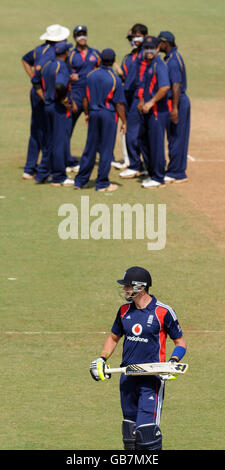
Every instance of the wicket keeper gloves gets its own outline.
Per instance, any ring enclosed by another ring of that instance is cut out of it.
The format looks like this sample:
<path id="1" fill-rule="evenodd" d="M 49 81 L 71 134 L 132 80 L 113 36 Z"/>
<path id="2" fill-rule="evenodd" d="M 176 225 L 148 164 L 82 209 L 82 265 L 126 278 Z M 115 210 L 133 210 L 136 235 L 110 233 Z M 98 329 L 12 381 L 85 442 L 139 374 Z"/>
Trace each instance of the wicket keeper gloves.
<path id="1" fill-rule="evenodd" d="M 111 374 L 109 374 L 105 373 L 106 361 L 102 356 L 91 363 L 90 368 L 90 373 L 94 380 L 98 381 L 102 380 L 109 379 L 111 378 Z"/>

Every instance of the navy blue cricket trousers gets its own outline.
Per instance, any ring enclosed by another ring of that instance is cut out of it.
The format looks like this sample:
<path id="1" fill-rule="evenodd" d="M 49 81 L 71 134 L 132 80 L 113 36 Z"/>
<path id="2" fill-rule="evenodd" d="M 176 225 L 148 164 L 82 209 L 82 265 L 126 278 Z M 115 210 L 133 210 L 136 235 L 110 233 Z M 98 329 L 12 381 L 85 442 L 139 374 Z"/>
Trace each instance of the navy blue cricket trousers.
<path id="1" fill-rule="evenodd" d="M 141 121 L 139 137 L 140 141 L 140 146 L 142 154 L 144 158 L 145 165 L 150 177 L 154 180 L 160 183 L 164 183 L 165 169 L 165 132 L 169 117 L 169 111 L 157 112 L 156 116 L 151 109 L 150 113 L 141 115 Z"/>
<path id="2" fill-rule="evenodd" d="M 155 376 L 126 376 L 122 374 L 120 381 L 120 390 L 121 406 L 124 419 L 130 420 L 135 422 L 137 427 L 144 424 L 155 424 L 159 425 L 160 423 L 162 409 L 164 396 L 164 382 Z"/>
<path id="3" fill-rule="evenodd" d="M 71 124 L 71 116 L 66 111 L 64 106 L 57 102 L 56 103 L 45 105 L 46 123 L 46 129 L 44 141 L 44 146 L 42 159 L 35 177 L 35 180 L 41 183 L 45 181 L 50 174 L 52 174 L 52 183 L 62 183 L 66 178 L 66 171 Z"/>
<path id="4" fill-rule="evenodd" d="M 89 116 L 88 131 L 86 145 L 80 161 L 80 167 L 78 175 L 75 178 L 75 186 L 82 187 L 87 183 L 93 170 L 96 159 L 96 153 L 99 152 L 100 157 L 99 161 L 97 178 L 96 183 L 96 190 L 106 188 L 110 183 L 108 176 L 111 168 L 111 162 L 113 158 L 113 151 L 115 143 L 117 125 L 115 112 L 111 112 L 103 108 L 97 111 L 91 109 Z"/>
<path id="5" fill-rule="evenodd" d="M 43 141 L 45 128 L 46 124 L 45 119 L 44 102 L 37 94 L 33 87 L 30 92 L 31 114 L 30 136 L 29 138 L 27 154 L 26 162 L 24 168 L 24 172 L 32 175 L 36 172 L 37 168 L 37 164 L 40 151 L 43 149 Z"/>
<path id="6" fill-rule="evenodd" d="M 184 179 L 187 177 L 186 174 L 188 147 L 190 131 L 190 101 L 186 94 L 181 94 L 180 99 L 178 110 L 179 121 L 177 125 L 169 121 L 167 127 L 168 150 L 169 158 L 169 164 L 166 172 L 167 176 L 172 177 L 178 179 Z"/>
<path id="7" fill-rule="evenodd" d="M 74 94 L 73 92 L 73 99 L 75 100 L 77 107 L 78 108 L 76 113 L 72 113 L 71 116 L 71 123 L 70 136 L 70 140 L 72 137 L 72 135 L 78 119 L 84 110 L 83 109 L 83 105 L 81 93 Z M 78 158 L 71 156 L 70 144 L 69 147 L 67 162 L 67 166 L 75 166 L 79 164 Z"/>
<path id="8" fill-rule="evenodd" d="M 127 114 L 127 124 L 126 143 L 129 160 L 130 164 L 129 165 L 129 169 L 137 170 L 138 171 L 142 171 L 143 167 L 142 163 L 140 159 L 140 154 L 139 135 L 141 119 L 140 114 L 138 111 L 137 106 L 139 102 L 139 98 L 134 98 Z"/>

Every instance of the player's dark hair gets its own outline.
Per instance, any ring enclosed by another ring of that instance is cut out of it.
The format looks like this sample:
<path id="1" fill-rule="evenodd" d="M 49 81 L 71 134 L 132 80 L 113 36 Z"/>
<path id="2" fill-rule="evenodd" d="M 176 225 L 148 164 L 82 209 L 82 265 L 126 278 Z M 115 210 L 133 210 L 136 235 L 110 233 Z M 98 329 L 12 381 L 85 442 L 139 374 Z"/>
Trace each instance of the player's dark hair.
<path id="1" fill-rule="evenodd" d="M 56 99 L 60 100 L 61 102 L 61 100 L 66 98 L 67 93 L 67 89 L 64 84 L 60 83 L 57 83 L 55 87 L 56 93 Z"/>
<path id="2" fill-rule="evenodd" d="M 172 47 L 176 47 L 176 45 L 175 41 L 167 41 L 170 45 Z"/>
<path id="3" fill-rule="evenodd" d="M 138 32 L 144 35 L 147 35 L 148 34 L 148 30 L 147 26 L 146 26 L 142 24 L 136 24 L 132 27 L 131 31 L 133 35 L 134 34 Z"/>
<path id="4" fill-rule="evenodd" d="M 108 60 L 104 59 L 104 61 L 102 58 L 102 65 L 108 66 L 112 66 L 114 64 L 114 60 L 112 61 L 113 60 Z"/>

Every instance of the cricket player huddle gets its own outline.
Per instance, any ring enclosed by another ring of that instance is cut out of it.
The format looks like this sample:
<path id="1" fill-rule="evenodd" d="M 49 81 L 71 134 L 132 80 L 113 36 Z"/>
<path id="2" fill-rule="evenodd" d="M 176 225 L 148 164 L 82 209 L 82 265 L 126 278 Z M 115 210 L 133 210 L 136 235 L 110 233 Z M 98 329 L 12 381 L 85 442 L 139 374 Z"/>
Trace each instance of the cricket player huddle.
<path id="1" fill-rule="evenodd" d="M 118 169 L 121 180 L 138 177 L 142 187 L 146 189 L 162 188 L 171 183 L 187 182 L 186 168 L 190 127 L 190 101 L 186 93 L 187 86 L 185 64 L 176 44 L 174 34 L 169 31 L 162 31 L 156 36 L 149 35 L 147 25 L 135 24 L 129 31 L 127 37 L 131 49 L 122 61 L 120 67 L 116 61 L 116 52 L 109 47 L 100 51 L 88 46 L 88 31 L 86 26 L 78 25 L 74 27 L 73 34 L 75 45 L 67 41 L 70 33 L 68 28 L 57 24 L 49 26 L 40 38 L 44 42 L 24 55 L 22 61 L 25 70 L 31 79 L 32 85 L 30 94 L 31 108 L 31 122 L 27 156 L 22 177 L 25 180 L 33 180 L 37 184 L 50 182 L 52 186 L 71 186 L 78 191 L 87 185 L 96 162 L 96 154 L 99 153 L 98 169 L 96 183 L 96 191 L 115 191 L 119 186 L 110 181 L 109 174 L 112 167 Z M 83 112 L 88 129 L 85 146 L 80 160 L 71 155 L 71 136 L 76 134 L 75 126 L 78 119 Z M 115 161 L 114 152 L 119 120 L 120 126 L 123 161 Z M 166 165 L 165 150 L 165 135 L 167 136 L 168 160 Z M 70 175 L 75 172 L 74 180 Z M 38 164 L 40 152 L 41 158 Z"/>

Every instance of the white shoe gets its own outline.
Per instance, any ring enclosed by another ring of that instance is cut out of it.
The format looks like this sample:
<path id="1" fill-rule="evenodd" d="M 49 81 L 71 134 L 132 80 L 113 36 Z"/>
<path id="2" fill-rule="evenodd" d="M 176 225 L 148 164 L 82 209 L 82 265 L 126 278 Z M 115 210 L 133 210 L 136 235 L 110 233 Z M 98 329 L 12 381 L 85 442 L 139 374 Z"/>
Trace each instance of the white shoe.
<path id="1" fill-rule="evenodd" d="M 80 165 L 75 165 L 77 166 L 66 167 L 66 172 L 69 173 L 73 172 L 78 173 L 79 171 Z"/>
<path id="2" fill-rule="evenodd" d="M 62 184 L 64 186 L 68 186 L 66 187 L 73 186 L 74 186 L 74 181 L 75 180 L 71 179 L 68 178 L 64 180 Z"/>
<path id="3" fill-rule="evenodd" d="M 150 177 L 150 180 L 144 183 L 142 183 L 142 187 L 149 189 L 155 189 L 161 187 L 165 187 L 165 185 L 158 182 L 154 180 L 153 181 Z"/>
<path id="4" fill-rule="evenodd" d="M 117 169 L 123 169 L 127 168 L 127 166 L 124 161 L 119 162 L 115 161 L 112 161 L 111 164 L 111 166 Z"/>
<path id="5" fill-rule="evenodd" d="M 22 179 L 27 180 L 33 180 L 34 179 L 34 175 L 29 174 L 24 172 L 22 175 Z"/>
<path id="6" fill-rule="evenodd" d="M 62 182 L 58 182 L 56 183 L 52 182 L 51 185 L 55 187 L 65 186 L 66 187 L 74 186 L 74 180 L 67 178 Z"/>
<path id="7" fill-rule="evenodd" d="M 167 176 L 164 177 L 164 182 L 167 184 L 169 184 L 174 182 L 175 178 Z"/>
<path id="8" fill-rule="evenodd" d="M 149 182 L 150 180 L 151 182 L 151 178 L 150 177 L 146 177 L 148 178 L 143 179 L 141 184 L 143 185 L 144 184 Z"/>
<path id="9" fill-rule="evenodd" d="M 130 169 L 129 168 L 125 170 L 118 175 L 122 178 L 128 178 L 126 179 L 134 178 L 138 176 L 140 176 L 145 172 L 141 171 L 141 172 L 136 170 Z"/>
<path id="10" fill-rule="evenodd" d="M 116 184 L 110 183 L 110 185 L 104 188 L 100 189 L 99 189 L 96 191 L 103 192 L 110 192 L 114 191 L 118 189 L 118 185 Z"/>

